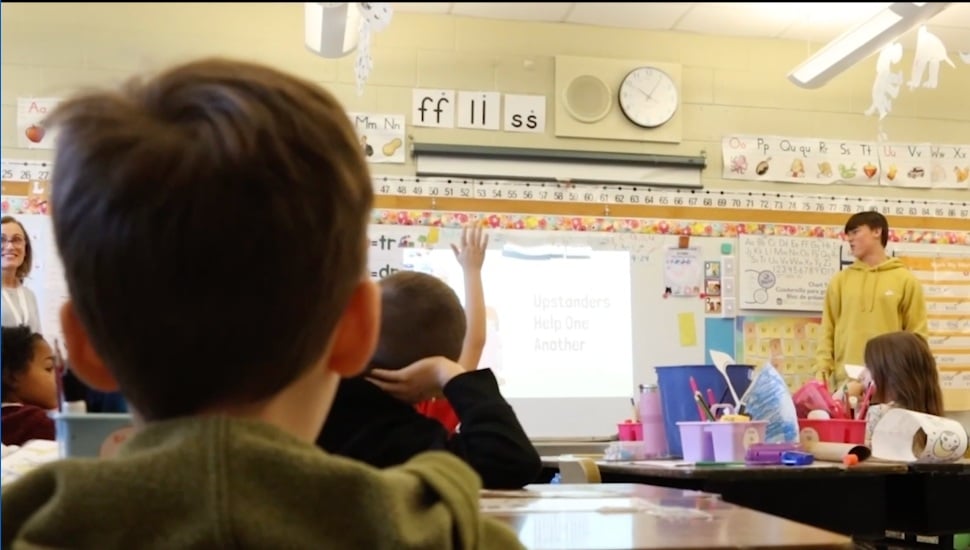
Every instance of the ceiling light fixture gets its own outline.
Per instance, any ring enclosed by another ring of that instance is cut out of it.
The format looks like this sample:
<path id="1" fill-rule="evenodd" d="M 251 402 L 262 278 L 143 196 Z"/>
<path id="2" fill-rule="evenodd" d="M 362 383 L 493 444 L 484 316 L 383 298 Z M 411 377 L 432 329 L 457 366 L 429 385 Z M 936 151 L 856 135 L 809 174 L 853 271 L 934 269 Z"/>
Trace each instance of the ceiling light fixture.
<path id="1" fill-rule="evenodd" d="M 951 3 L 893 3 L 884 10 L 878 13 L 865 22 L 842 34 L 788 74 L 788 79 L 801 88 L 819 88 L 836 76 L 879 50 L 908 31 L 930 19 L 948 7 Z"/>

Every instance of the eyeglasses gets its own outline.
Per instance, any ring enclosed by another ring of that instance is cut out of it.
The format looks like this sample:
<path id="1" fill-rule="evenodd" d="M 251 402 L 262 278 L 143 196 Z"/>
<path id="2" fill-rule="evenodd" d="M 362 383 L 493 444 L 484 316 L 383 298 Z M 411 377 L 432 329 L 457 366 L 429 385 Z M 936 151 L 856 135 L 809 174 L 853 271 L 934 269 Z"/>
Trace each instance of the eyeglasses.
<path id="1" fill-rule="evenodd" d="M 25 245 L 26 241 L 24 237 L 18 235 L 8 239 L 6 236 L 0 237 L 0 246 L 5 246 L 9 243 L 17 247 L 21 247 Z"/>

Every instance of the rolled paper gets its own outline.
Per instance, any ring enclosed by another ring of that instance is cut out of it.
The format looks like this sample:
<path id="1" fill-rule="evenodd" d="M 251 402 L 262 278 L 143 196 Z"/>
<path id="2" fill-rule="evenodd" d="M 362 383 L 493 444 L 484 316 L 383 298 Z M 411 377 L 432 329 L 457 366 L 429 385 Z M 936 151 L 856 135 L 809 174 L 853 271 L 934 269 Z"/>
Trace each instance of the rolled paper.
<path id="1" fill-rule="evenodd" d="M 898 408 L 894 408 L 885 412 L 874 428 L 872 438 L 872 456 L 881 460 L 901 462 L 917 462 L 938 463 L 959 461 L 968 450 L 968 435 L 963 425 L 955 420 Z"/>
<path id="2" fill-rule="evenodd" d="M 810 452 L 815 456 L 816 460 L 841 463 L 847 455 L 855 455 L 860 463 L 869 458 L 872 454 L 869 448 L 863 445 L 848 443 L 822 442 L 807 440 L 802 440 L 801 444 L 806 451 Z"/>

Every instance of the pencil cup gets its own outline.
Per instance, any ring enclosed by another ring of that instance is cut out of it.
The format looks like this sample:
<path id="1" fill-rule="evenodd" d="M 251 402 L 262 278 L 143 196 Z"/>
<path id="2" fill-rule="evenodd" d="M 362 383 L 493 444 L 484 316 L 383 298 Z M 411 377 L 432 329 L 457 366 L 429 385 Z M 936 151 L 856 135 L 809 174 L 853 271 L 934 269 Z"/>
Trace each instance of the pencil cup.
<path id="1" fill-rule="evenodd" d="M 713 460 L 717 462 L 744 462 L 747 449 L 752 445 L 765 441 L 767 421 L 752 421 L 750 422 L 715 422 L 707 423 L 705 429 L 711 436 L 714 456 Z"/>
<path id="2" fill-rule="evenodd" d="M 707 431 L 706 427 L 714 423 L 699 421 L 681 421 L 677 423 L 679 430 L 683 457 L 686 462 L 693 462 L 714 461 L 714 447 L 711 433 Z"/>
<path id="3" fill-rule="evenodd" d="M 643 441 L 643 425 L 639 422 L 633 422 L 628 420 L 628 421 L 618 424 L 618 439 L 621 441 Z"/>

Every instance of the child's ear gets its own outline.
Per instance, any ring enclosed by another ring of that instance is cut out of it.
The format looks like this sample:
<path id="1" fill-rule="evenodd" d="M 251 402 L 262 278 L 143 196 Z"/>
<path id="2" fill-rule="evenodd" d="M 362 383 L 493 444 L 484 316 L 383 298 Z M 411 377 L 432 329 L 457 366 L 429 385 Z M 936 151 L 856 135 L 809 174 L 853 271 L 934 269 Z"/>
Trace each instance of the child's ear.
<path id="1" fill-rule="evenodd" d="M 367 279 L 360 282 L 354 290 L 341 318 L 335 329 L 328 364 L 328 368 L 342 377 L 353 377 L 360 373 L 366 366 L 371 358 L 376 347 L 380 323 L 380 290 L 373 281 Z"/>
<path id="2" fill-rule="evenodd" d="M 93 347 L 84 328 L 77 315 L 72 302 L 68 301 L 61 307 L 60 316 L 66 348 L 72 371 L 86 384 L 95 389 L 106 392 L 117 391 L 118 386 L 117 382 Z"/>

